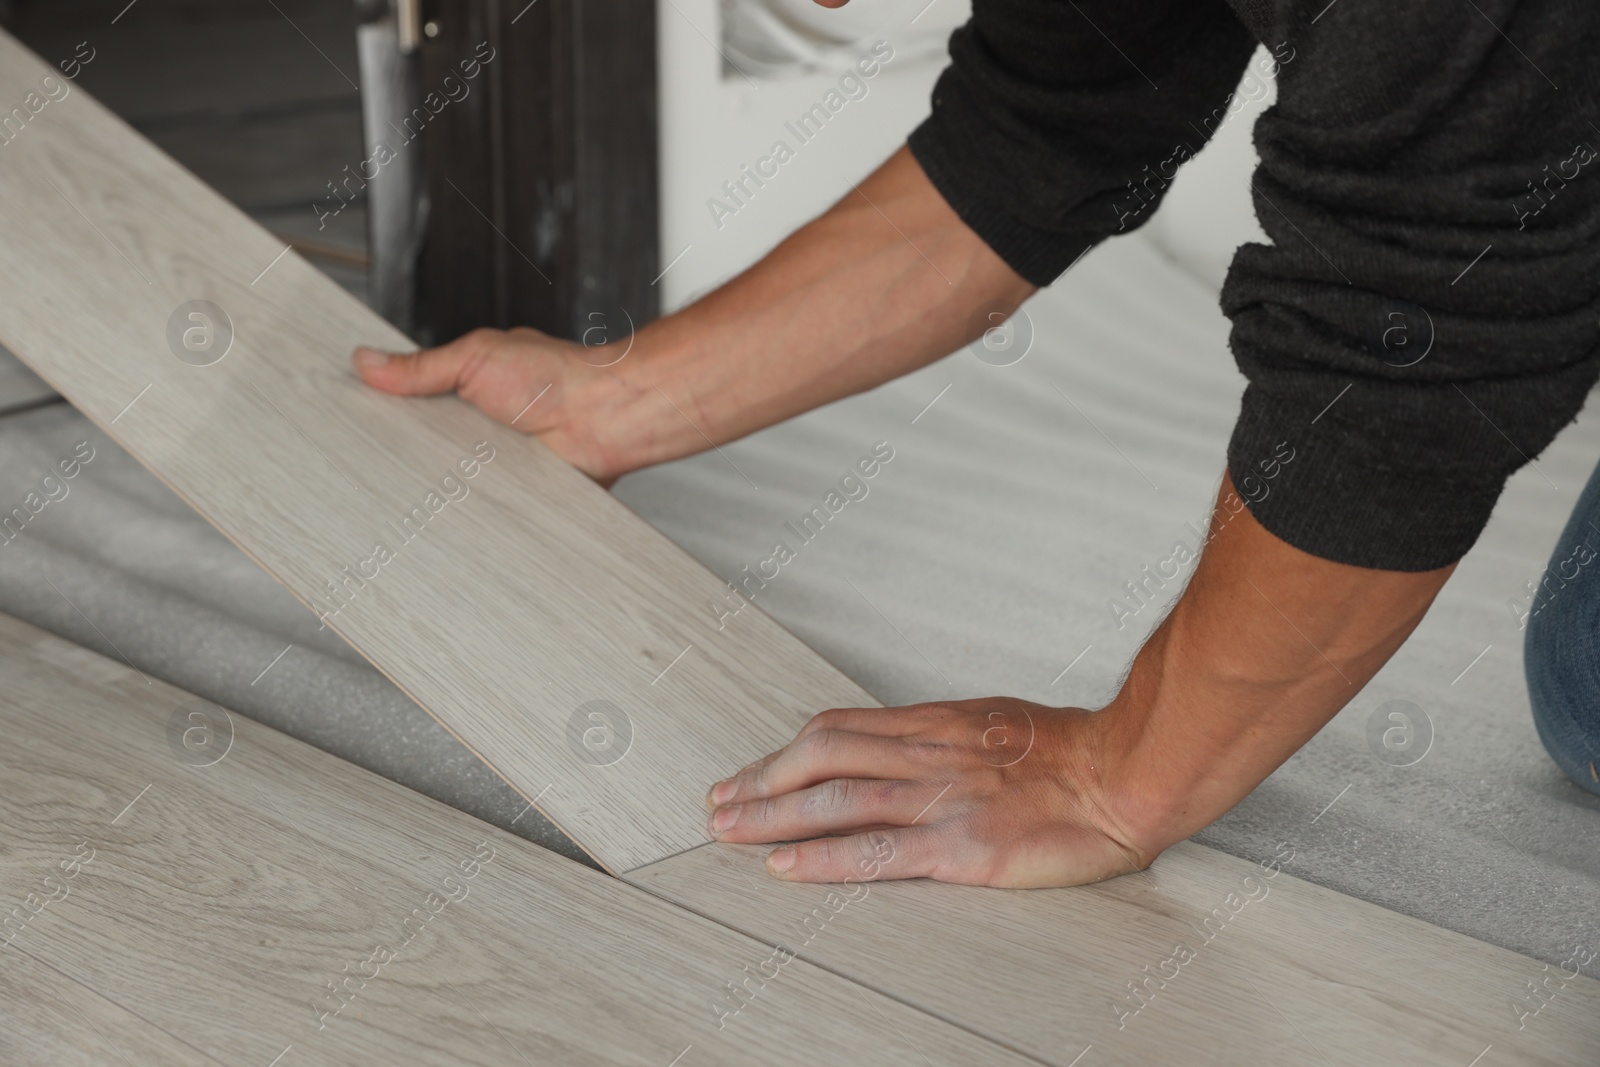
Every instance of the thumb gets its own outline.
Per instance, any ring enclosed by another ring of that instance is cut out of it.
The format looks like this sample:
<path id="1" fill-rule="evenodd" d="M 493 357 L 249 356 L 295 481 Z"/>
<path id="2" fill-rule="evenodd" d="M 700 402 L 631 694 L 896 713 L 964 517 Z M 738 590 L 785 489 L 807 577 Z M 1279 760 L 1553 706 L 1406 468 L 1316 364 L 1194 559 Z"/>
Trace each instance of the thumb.
<path id="1" fill-rule="evenodd" d="M 383 391 L 400 395 L 429 395 L 454 391 L 462 386 L 488 350 L 487 338 L 481 335 L 495 331 L 474 331 L 448 344 L 410 354 L 391 354 L 366 346 L 358 347 L 353 354 L 352 363 L 357 373 L 366 384 Z"/>

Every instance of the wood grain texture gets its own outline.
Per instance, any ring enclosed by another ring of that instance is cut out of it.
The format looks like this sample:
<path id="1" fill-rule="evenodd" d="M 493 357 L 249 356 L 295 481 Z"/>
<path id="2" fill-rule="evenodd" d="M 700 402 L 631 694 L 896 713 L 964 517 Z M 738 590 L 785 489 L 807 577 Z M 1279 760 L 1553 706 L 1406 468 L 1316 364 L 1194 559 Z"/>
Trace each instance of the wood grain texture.
<path id="1" fill-rule="evenodd" d="M 801 961 L 786 960 L 742 1002 L 726 991 L 772 958 L 769 947 L 450 809 L 62 640 L 0 615 L 0 783 L 0 900 L 25 912 L 6 927 L 0 997 L 6 1008 L 5 1062 L 118 1062 L 104 1039 L 120 1045 L 133 1062 L 257 1064 L 616 1064 L 693 1067 L 722 1063 L 950 1065 L 1026 1063 L 1024 1058 Z M 66 993 L 94 1026 L 61 1014 L 50 989 Z"/>
<path id="2" fill-rule="evenodd" d="M 825 887 L 780 883 L 764 875 L 762 847 L 707 845 L 626 875 L 635 884 L 878 990 L 1056 1065 L 1273 1063 L 1494 1065 L 1507 1064 L 1592 1065 L 1600 1039 L 1600 982 L 1577 972 L 1600 973 L 1600 955 L 1558 969 L 1313 885 L 1282 871 L 1295 846 L 1286 841 L 1277 854 L 1252 864 L 1187 842 L 1174 847 L 1146 872 L 1075 890 L 1000 891 L 917 881 L 856 885 L 866 895 L 847 903 L 827 900 Z"/>
<path id="3" fill-rule="evenodd" d="M 6 1022 L 0 1029 L 0 1062 L 10 1065 L 37 1064 L 55 1067 L 97 1067 L 118 1063 L 171 1065 L 175 1067 L 219 1067 L 219 1063 L 49 966 L 13 943 L 0 950 L 0 1015 Z"/>
<path id="4" fill-rule="evenodd" d="M 41 109 L 21 135 L 0 149 L 0 339 L 307 604 L 333 611 L 330 586 L 351 597 L 327 622 L 610 870 L 632 868 L 704 842 L 702 795 L 711 782 L 788 741 L 811 714 L 827 706 L 871 703 L 865 693 L 758 611 L 745 611 L 719 630 L 724 584 L 535 440 L 490 421 L 453 397 L 421 401 L 385 396 L 362 386 L 347 367 L 358 342 L 406 350 L 408 341 L 212 193 L 81 91 L 74 89 Z M 188 301 L 209 301 L 225 311 L 235 336 L 225 356 L 209 366 L 190 366 L 169 348 L 168 321 Z M 599 765 L 568 738 L 575 717 L 581 737 L 591 701 L 608 701 L 631 723 L 631 742 L 621 759 Z M 0 101 L 24 101 L 48 70 L 37 58 L 0 34 Z M 466 479 L 457 466 L 493 456 Z"/>

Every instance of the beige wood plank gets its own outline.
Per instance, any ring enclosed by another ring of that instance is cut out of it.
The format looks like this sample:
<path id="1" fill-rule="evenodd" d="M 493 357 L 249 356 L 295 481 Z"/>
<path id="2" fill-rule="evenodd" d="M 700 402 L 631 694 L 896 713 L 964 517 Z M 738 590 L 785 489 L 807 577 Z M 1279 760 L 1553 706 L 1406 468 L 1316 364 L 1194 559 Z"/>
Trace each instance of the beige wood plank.
<path id="1" fill-rule="evenodd" d="M 0 1017 L 6 1021 L 0 1028 L 0 1064 L 47 1064 L 53 1067 L 101 1067 L 107 1063 L 158 1064 L 174 1067 L 221 1067 L 218 1063 L 36 959 L 12 943 L 0 949 Z"/>
<path id="2" fill-rule="evenodd" d="M 121 1012 L 116 1034 L 182 1043 L 220 1062 L 263 1065 L 394 1063 L 698 1065 L 724 1063 L 958 1065 L 1028 1061 L 962 1030 L 796 959 L 773 963 L 769 947 L 317 751 L 7 617 L 0 616 L 0 784 L 0 892 L 18 901 L 73 864 L 67 891 L 28 913 L 0 954 L 20 950 Z M 89 1026 L 74 1032 L 30 998 L 10 1040 L 17 1049 L 70 1048 L 77 1058 L 111 1062 Z M 765 966 L 776 974 L 730 1014 L 728 987 Z M 145 1062 L 186 1062 L 179 1053 Z"/>
<path id="3" fill-rule="evenodd" d="M 710 844 L 626 875 L 635 884 L 834 971 L 1056 1065 L 1276 1063 L 1494 1065 L 1511 1064 L 1593 1065 L 1600 1042 L 1600 982 L 1576 972 L 1600 972 L 1600 945 L 1590 945 L 1565 971 L 1301 881 L 1281 869 L 1295 854 L 1290 841 L 1254 864 L 1185 842 L 1170 850 L 1147 872 L 1077 889 L 1006 891 L 915 881 L 856 885 L 853 900 L 826 897 L 830 888 L 781 883 L 764 875 L 762 847 Z"/>
<path id="4" fill-rule="evenodd" d="M 417 401 L 383 396 L 362 386 L 348 369 L 348 354 L 358 342 L 407 349 L 404 338 L 214 194 L 76 87 L 41 105 L 22 133 L 0 150 L 0 339 L 314 610 L 335 611 L 326 621 L 609 869 L 628 869 L 704 842 L 702 797 L 711 782 L 782 744 L 822 706 L 869 702 L 864 692 L 758 611 L 747 610 L 719 629 L 724 584 L 547 449 L 451 398 Z M 194 367 L 169 344 L 169 321 L 181 339 L 189 301 L 207 301 L 225 311 L 234 339 L 218 363 Z M 0 102 L 40 101 L 46 65 L 0 33 Z M 613 747 L 595 756 L 574 740 L 588 738 Z M 627 732 L 586 718 L 598 708 Z"/>

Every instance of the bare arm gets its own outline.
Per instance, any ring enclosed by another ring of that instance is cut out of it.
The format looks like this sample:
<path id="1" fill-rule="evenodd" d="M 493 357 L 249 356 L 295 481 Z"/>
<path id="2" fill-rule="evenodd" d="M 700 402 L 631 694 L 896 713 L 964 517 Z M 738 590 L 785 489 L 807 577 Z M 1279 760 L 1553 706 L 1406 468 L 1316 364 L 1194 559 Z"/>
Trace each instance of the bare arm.
<path id="1" fill-rule="evenodd" d="M 534 433 L 602 483 L 635 469 L 709 448 L 706 437 L 721 444 L 836 399 L 859 392 L 933 362 L 982 332 L 974 326 L 988 310 L 1008 314 L 1035 290 L 994 254 L 952 211 L 904 147 L 830 210 L 799 230 L 746 272 L 689 307 L 639 330 L 629 356 L 610 368 L 586 364 L 582 347 L 530 330 L 479 330 L 440 348 L 397 359 L 358 351 L 356 367 L 368 384 L 396 393 L 428 394 L 455 390 L 494 417 Z M 522 409 L 548 385 L 554 386 L 531 409 Z"/>
<path id="2" fill-rule="evenodd" d="M 1453 568 L 1410 574 L 1357 568 L 1312 557 L 1276 538 L 1251 517 L 1225 477 L 1218 505 L 1232 517 L 1218 521 L 1189 587 L 1137 656 L 1124 687 L 1102 712 L 1049 707 L 1003 698 L 887 709 L 835 709 L 817 716 L 788 747 L 712 789 L 711 833 L 722 841 L 800 841 L 774 852 L 768 866 L 783 877 L 816 882 L 859 877 L 862 862 L 873 862 L 879 877 L 918 877 L 1014 887 L 1076 884 L 1143 868 L 1161 851 L 1220 817 L 1311 737 L 1350 700 L 1413 631 Z"/>

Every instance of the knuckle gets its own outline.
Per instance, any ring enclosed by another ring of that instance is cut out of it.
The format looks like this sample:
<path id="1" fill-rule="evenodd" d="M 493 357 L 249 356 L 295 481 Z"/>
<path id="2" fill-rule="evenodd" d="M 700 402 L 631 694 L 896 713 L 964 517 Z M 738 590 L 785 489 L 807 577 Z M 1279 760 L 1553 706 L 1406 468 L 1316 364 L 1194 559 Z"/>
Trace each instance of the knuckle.
<path id="1" fill-rule="evenodd" d="M 813 715 L 800 732 L 800 736 L 806 736 L 819 731 L 836 728 L 840 725 L 841 709 L 831 708 Z"/>
<path id="2" fill-rule="evenodd" d="M 744 797 L 760 798 L 769 796 L 771 792 L 771 779 L 776 761 L 755 768 L 747 775 L 740 775 L 742 780 L 737 795 Z"/>
<path id="3" fill-rule="evenodd" d="M 871 881 L 883 879 L 890 865 L 898 859 L 903 860 L 905 852 L 903 842 L 908 836 L 902 833 L 877 830 L 861 834 L 852 839 L 855 843 L 855 854 L 850 875 L 859 881 Z"/>
<path id="4" fill-rule="evenodd" d="M 502 337 L 506 336 L 504 331 L 490 327 L 478 327 L 461 336 L 451 347 L 458 346 L 470 350 L 484 349 L 497 344 Z"/>
<path id="5" fill-rule="evenodd" d="M 850 807 L 855 791 L 850 781 L 841 779 L 831 779 L 816 788 L 810 807 L 814 810 L 836 811 Z"/>
<path id="6" fill-rule="evenodd" d="M 439 360 L 457 362 L 469 368 L 475 368 L 483 363 L 498 345 L 504 336 L 503 331 L 487 327 L 480 327 L 469 332 L 453 342 L 431 351 Z"/>
<path id="7" fill-rule="evenodd" d="M 929 765 L 935 765 L 948 762 L 951 752 L 951 745 L 943 739 L 931 737 L 913 737 L 902 740 L 903 754 L 911 760 Z"/>
<path id="8" fill-rule="evenodd" d="M 805 759 L 815 762 L 825 761 L 828 757 L 837 751 L 840 739 L 839 733 L 834 729 L 823 728 L 815 731 L 802 738 L 799 745 L 800 753 Z"/>
<path id="9" fill-rule="evenodd" d="M 769 826 L 777 821 L 781 813 L 779 802 L 776 798 L 767 797 L 758 800 L 753 803 L 745 805 L 745 809 L 751 816 L 750 822 L 764 827 Z"/>

